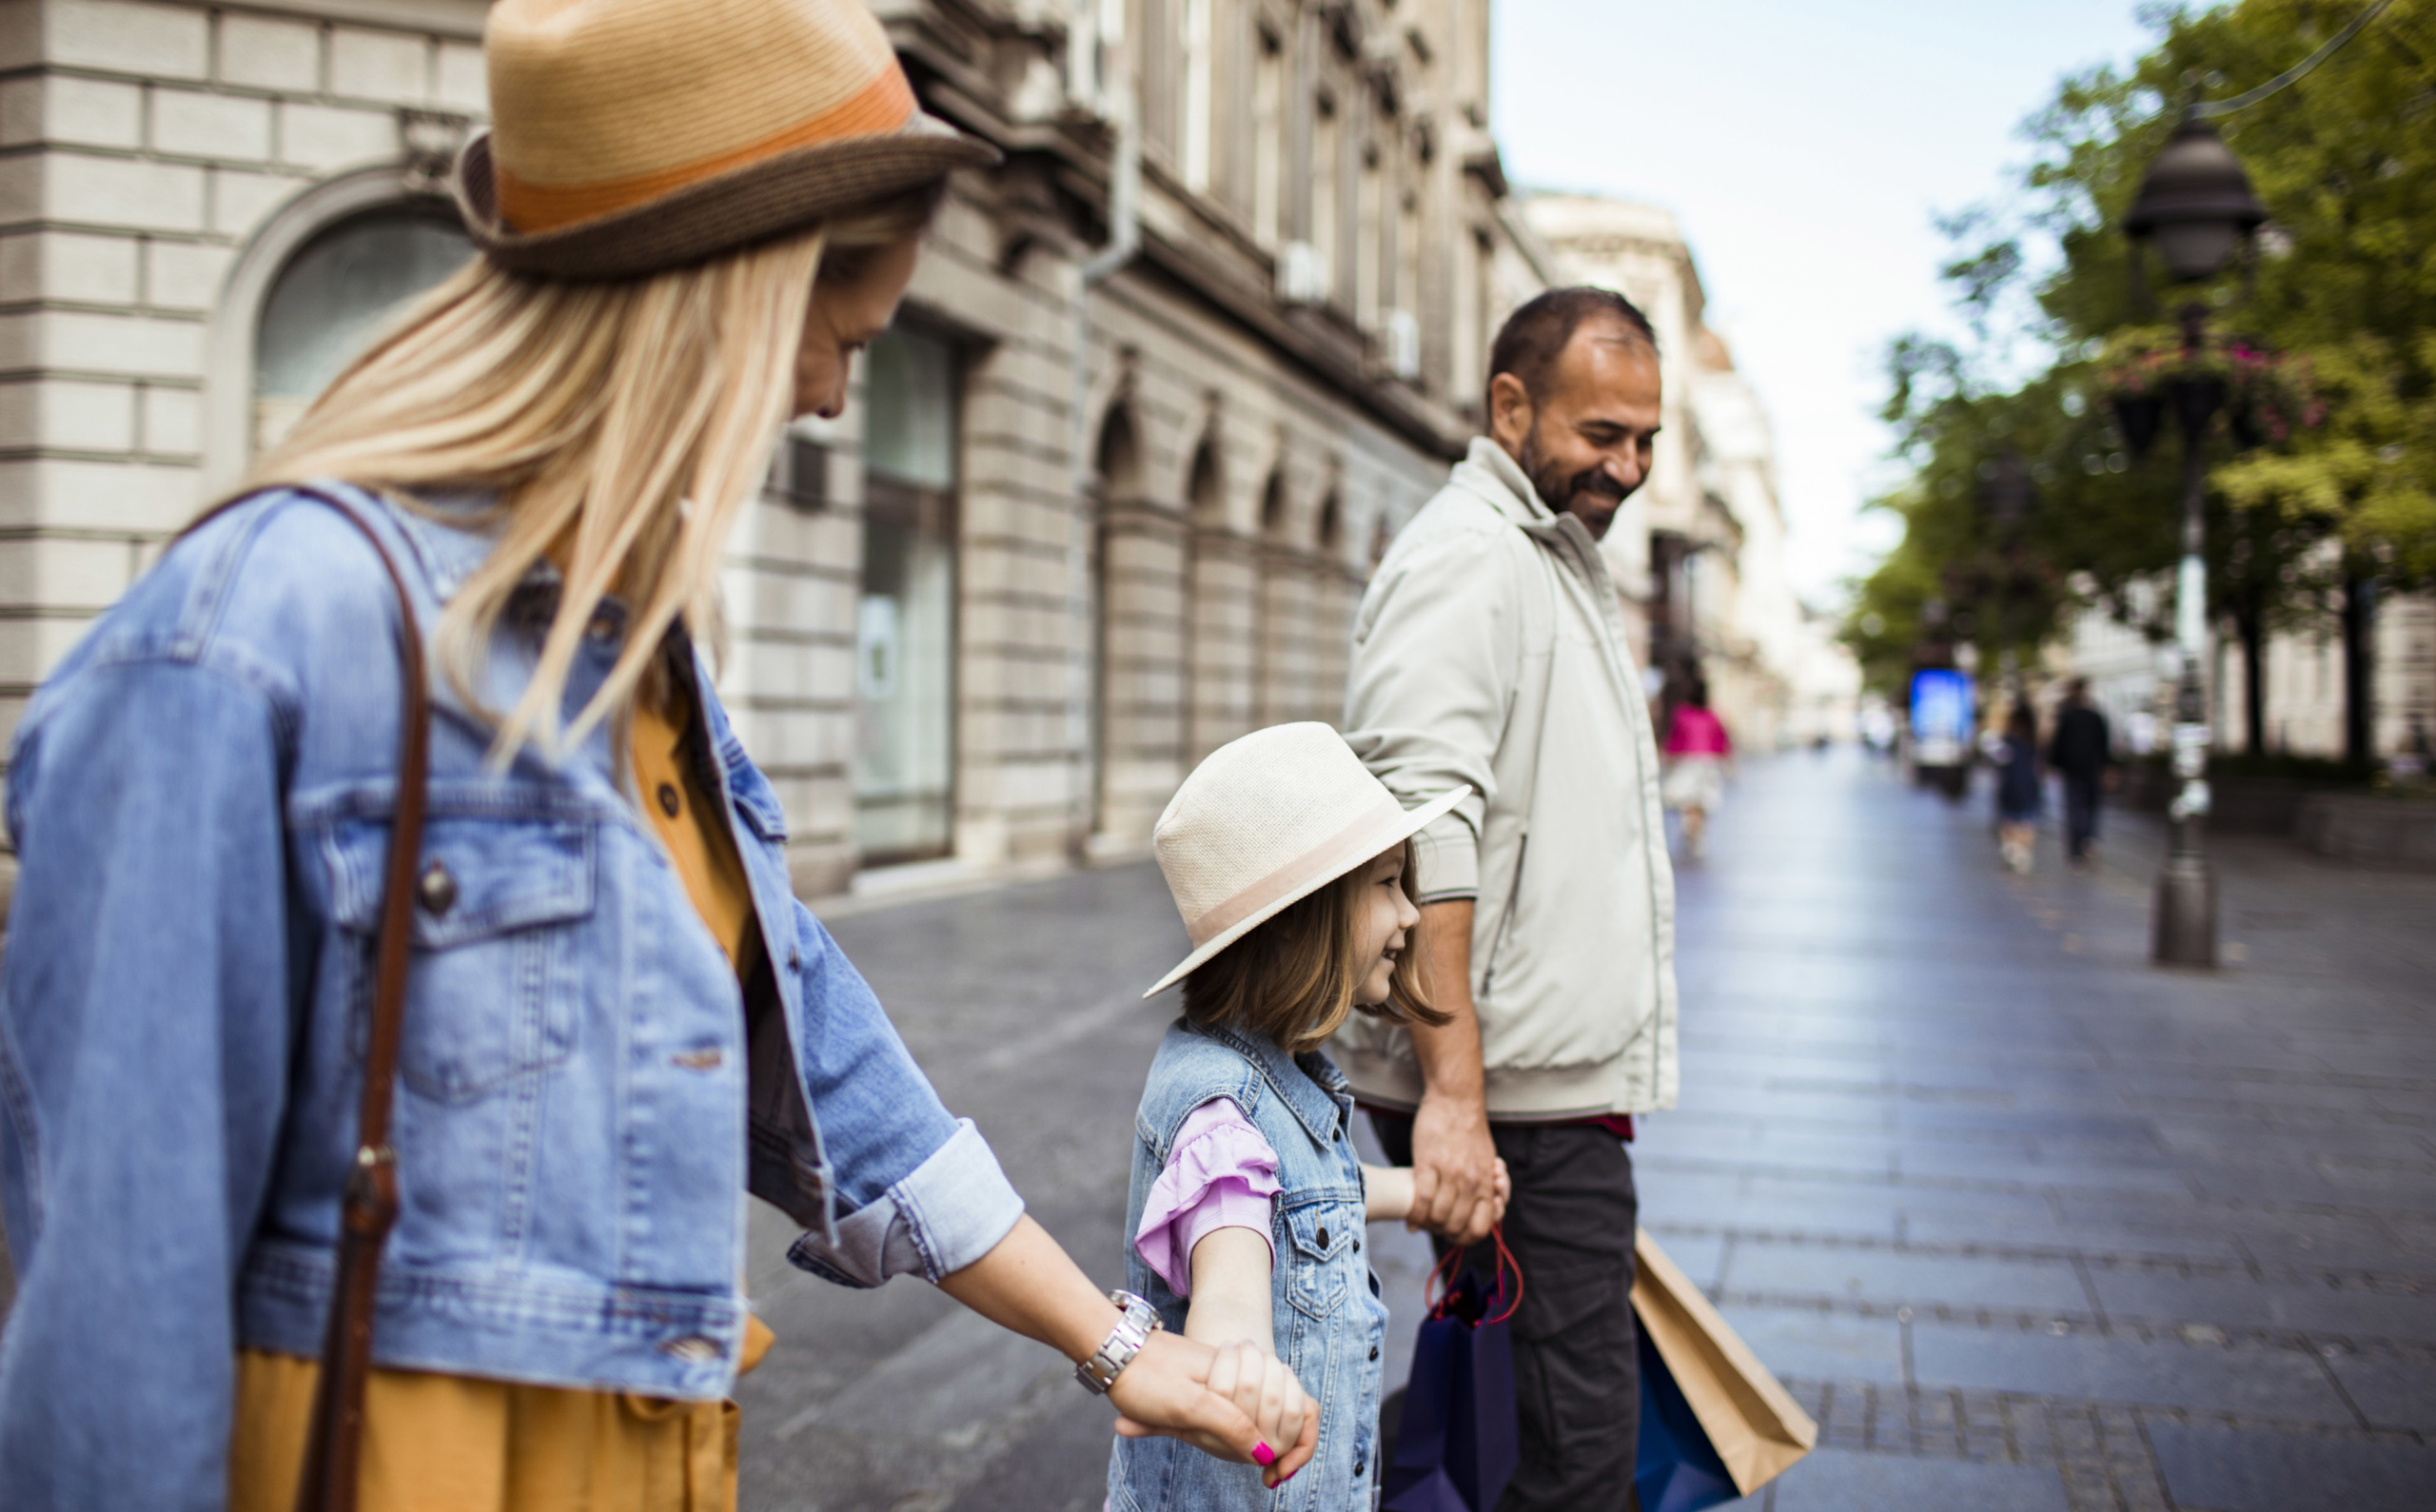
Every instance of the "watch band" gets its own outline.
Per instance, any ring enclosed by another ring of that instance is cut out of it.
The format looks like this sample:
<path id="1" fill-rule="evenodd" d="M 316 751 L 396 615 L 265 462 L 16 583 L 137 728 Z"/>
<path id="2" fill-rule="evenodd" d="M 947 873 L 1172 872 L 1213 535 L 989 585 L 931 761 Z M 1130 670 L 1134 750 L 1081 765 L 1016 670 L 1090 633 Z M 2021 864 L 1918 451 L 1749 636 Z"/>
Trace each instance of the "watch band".
<path id="1" fill-rule="evenodd" d="M 1108 1292 L 1109 1300 L 1119 1308 L 1120 1316 L 1108 1338 L 1092 1356 L 1077 1365 L 1075 1371 L 1077 1382 L 1095 1395 L 1106 1395 L 1117 1378 L 1145 1345 L 1149 1335 L 1165 1326 L 1156 1310 L 1145 1298 L 1120 1288 Z"/>

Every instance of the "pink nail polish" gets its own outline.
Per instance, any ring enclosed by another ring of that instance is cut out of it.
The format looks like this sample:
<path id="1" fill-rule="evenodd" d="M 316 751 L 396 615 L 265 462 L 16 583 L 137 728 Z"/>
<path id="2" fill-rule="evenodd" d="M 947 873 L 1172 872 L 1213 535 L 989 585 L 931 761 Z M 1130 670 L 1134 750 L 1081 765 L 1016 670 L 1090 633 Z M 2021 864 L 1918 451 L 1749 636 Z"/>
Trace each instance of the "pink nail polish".
<path id="1" fill-rule="evenodd" d="M 1276 1452 L 1264 1442 L 1256 1443 L 1252 1452 L 1252 1457 L 1255 1463 L 1264 1468 L 1273 1463 L 1277 1458 Z"/>

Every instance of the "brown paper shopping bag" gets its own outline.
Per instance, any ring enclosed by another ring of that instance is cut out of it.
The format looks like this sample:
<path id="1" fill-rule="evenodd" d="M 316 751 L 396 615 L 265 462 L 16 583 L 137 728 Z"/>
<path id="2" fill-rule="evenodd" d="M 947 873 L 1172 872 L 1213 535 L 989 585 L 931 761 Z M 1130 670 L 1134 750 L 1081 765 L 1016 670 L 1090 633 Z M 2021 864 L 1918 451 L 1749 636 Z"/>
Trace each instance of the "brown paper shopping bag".
<path id="1" fill-rule="evenodd" d="M 1746 1495 L 1778 1476 L 1816 1445 L 1817 1425 L 1719 1315 L 1716 1309 L 1644 1230 L 1636 1234 L 1636 1275 L 1631 1299 L 1640 1328 L 1675 1380 L 1739 1493 Z"/>

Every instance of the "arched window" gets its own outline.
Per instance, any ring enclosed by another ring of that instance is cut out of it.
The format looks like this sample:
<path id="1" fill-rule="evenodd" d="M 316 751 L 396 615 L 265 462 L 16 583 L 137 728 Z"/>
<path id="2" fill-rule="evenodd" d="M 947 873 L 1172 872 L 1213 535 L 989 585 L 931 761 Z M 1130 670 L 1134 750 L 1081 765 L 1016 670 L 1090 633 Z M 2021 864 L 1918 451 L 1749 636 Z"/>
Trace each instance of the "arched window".
<path id="1" fill-rule="evenodd" d="M 255 345 L 250 443 L 256 451 L 275 443 L 285 435 L 308 405 L 401 304 L 442 282 L 464 264 L 473 249 L 453 216 L 437 207 L 399 204 L 350 216 L 315 234 L 281 269 L 262 304 Z"/>

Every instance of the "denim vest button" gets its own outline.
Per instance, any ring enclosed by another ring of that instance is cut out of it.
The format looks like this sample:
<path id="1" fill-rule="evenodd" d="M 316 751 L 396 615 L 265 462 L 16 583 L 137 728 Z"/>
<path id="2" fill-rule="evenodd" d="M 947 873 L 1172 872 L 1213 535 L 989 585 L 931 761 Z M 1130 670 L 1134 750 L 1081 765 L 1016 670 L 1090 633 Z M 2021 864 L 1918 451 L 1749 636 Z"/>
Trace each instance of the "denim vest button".
<path id="1" fill-rule="evenodd" d="M 436 916 L 446 913 L 458 898 L 458 887 L 444 864 L 435 858 L 422 873 L 418 885 L 418 899 L 425 912 Z"/>
<path id="2" fill-rule="evenodd" d="M 1318 1245 L 1323 1250 L 1328 1247 L 1330 1241 L 1329 1230 L 1323 1225 L 1318 1228 L 1315 1237 Z"/>
<path id="3" fill-rule="evenodd" d="M 1374 1363 L 1380 1359 L 1380 1347 L 1374 1345 L 1368 1349 L 1368 1359 Z"/>

